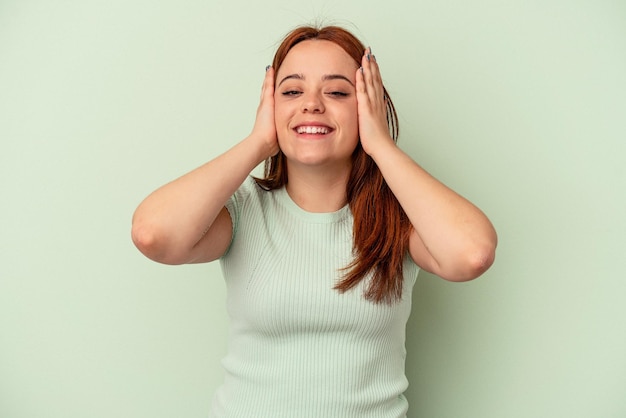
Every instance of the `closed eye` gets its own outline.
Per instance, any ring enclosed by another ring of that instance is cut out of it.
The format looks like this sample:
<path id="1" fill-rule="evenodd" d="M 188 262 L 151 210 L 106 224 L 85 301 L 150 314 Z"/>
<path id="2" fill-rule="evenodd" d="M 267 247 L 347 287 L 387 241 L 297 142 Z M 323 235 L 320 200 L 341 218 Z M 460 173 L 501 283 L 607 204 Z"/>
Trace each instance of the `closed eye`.
<path id="1" fill-rule="evenodd" d="M 328 95 L 338 97 L 345 97 L 349 96 L 349 94 L 341 91 L 335 91 L 327 93 Z"/>
<path id="2" fill-rule="evenodd" d="M 283 94 L 281 95 L 286 96 L 295 96 L 301 94 L 301 93 L 302 92 L 293 90 L 289 90 L 281 93 Z"/>

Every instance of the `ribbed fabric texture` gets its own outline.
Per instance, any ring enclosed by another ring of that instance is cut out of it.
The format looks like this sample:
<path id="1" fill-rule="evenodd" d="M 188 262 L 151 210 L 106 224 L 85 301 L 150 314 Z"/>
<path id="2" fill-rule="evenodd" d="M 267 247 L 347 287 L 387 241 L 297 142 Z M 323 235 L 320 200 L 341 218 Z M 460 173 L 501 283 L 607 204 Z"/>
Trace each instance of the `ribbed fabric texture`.
<path id="1" fill-rule="evenodd" d="M 364 418 L 405 417 L 408 405 L 403 393 L 408 385 L 405 375 L 405 329 L 411 306 L 411 292 L 419 269 L 407 256 L 404 267 L 405 274 L 403 300 L 392 305 L 371 303 L 363 298 L 364 285 L 342 294 L 332 288 L 342 278 L 340 270 L 352 259 L 352 214 L 347 206 L 334 213 L 312 213 L 304 211 L 293 202 L 285 190 L 264 191 L 249 177 L 226 205 L 233 221 L 233 240 L 221 263 L 227 287 L 227 307 L 231 322 L 229 349 L 224 361 L 225 381 L 215 394 L 210 416 L 216 418 L 233 417 Z"/>

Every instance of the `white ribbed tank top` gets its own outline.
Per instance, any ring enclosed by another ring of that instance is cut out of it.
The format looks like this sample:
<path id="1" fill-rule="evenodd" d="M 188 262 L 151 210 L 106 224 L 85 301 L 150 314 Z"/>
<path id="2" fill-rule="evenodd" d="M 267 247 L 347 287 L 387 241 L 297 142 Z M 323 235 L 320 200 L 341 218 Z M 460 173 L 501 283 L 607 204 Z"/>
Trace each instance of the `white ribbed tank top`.
<path id="1" fill-rule="evenodd" d="M 228 352 L 222 363 L 225 370 L 225 381 L 215 394 L 210 417 L 267 418 L 293 417 L 304 418 L 394 418 L 405 417 L 408 405 L 403 393 L 409 385 L 405 376 L 405 329 L 411 306 L 411 293 L 419 269 L 407 255 L 404 265 L 403 299 L 393 305 L 372 303 L 363 298 L 364 284 L 343 294 L 332 288 L 342 278 L 340 270 L 350 262 L 352 255 L 352 214 L 347 206 L 334 213 L 312 213 L 304 211 L 293 202 L 285 190 L 264 191 L 249 177 L 226 205 L 233 221 L 233 240 L 227 252 L 220 260 L 227 287 L 227 308 L 231 323 Z"/>

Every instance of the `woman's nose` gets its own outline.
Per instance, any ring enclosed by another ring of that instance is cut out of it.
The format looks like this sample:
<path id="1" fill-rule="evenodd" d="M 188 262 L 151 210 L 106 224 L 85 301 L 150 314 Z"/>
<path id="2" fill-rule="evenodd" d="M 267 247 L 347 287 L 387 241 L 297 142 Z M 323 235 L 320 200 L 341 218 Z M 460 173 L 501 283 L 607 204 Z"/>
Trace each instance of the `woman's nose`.
<path id="1" fill-rule="evenodd" d="M 325 109 L 322 100 L 318 94 L 308 94 L 303 97 L 302 107 L 302 111 L 306 113 L 323 113 Z"/>

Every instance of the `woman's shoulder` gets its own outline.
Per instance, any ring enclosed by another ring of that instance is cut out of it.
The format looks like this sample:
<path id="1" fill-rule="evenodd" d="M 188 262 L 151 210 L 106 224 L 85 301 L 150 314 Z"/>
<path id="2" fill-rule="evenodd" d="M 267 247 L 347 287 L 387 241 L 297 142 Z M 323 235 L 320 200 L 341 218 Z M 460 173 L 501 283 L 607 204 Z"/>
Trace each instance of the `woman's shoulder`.
<path id="1" fill-rule="evenodd" d="M 244 208 L 256 207 L 259 208 L 266 205 L 269 197 L 272 195 L 272 191 L 265 189 L 259 184 L 252 175 L 249 175 L 226 203 L 226 207 L 230 213 L 232 217 L 239 217 L 239 216 Z"/>
<path id="2" fill-rule="evenodd" d="M 252 175 L 249 175 L 240 186 L 233 195 L 233 198 L 237 200 L 242 203 L 250 199 L 259 199 L 264 197 L 269 191 L 263 188 L 255 179 Z"/>

